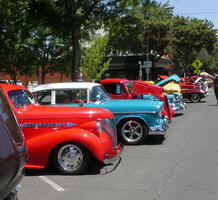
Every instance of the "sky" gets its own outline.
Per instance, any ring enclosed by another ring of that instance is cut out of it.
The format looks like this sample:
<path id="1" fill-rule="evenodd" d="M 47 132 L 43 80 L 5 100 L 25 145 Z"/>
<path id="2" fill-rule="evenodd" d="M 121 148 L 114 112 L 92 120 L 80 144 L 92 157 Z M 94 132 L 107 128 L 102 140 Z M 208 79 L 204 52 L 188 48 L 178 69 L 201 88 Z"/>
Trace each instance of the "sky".
<path id="1" fill-rule="evenodd" d="M 214 28 L 217 29 L 218 29 L 218 0 L 169 0 L 169 4 L 174 7 L 173 12 L 174 15 L 176 15 L 193 18 L 195 17 L 196 18 L 205 20 L 206 19 L 210 21 L 214 24 Z M 167 2 L 167 0 L 158 0 L 156 1 L 161 3 L 163 3 L 162 4 Z"/>

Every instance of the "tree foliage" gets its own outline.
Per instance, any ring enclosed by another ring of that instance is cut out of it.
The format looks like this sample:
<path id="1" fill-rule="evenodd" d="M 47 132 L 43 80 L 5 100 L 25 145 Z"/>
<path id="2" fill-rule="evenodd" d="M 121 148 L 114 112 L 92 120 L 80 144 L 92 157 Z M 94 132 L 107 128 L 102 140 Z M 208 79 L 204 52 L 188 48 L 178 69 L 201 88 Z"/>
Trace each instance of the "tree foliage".
<path id="1" fill-rule="evenodd" d="M 100 27 L 103 20 L 115 14 L 121 10 L 119 6 L 121 6 L 126 1 L 120 0 L 82 0 L 84 1 L 72 0 L 30 0 L 31 16 L 37 20 L 41 20 L 45 26 L 51 27 L 56 34 L 66 35 L 71 37 L 72 59 L 72 80 L 76 80 L 78 76 L 78 69 L 80 54 L 80 41 L 84 33 L 88 31 L 93 31 Z"/>
<path id="2" fill-rule="evenodd" d="M 164 55 L 169 55 L 179 62 L 184 68 L 184 70 L 190 70 L 191 63 L 196 59 L 195 55 L 203 49 L 207 51 L 210 55 L 213 51 L 214 45 L 217 41 L 216 35 L 217 31 L 214 28 L 212 23 L 206 20 L 192 19 L 173 15 L 169 8 L 168 4 L 162 5 L 155 2 L 157 1 L 151 1 L 147 0 L 142 2 L 133 9 L 129 9 L 126 15 L 116 17 L 115 20 L 109 22 L 109 41 L 110 53 L 113 55 L 139 55 L 154 62 Z"/>
<path id="3" fill-rule="evenodd" d="M 34 58 L 36 70 L 40 68 L 41 66 L 41 84 L 44 84 L 46 74 L 51 72 L 52 70 L 51 66 L 54 61 L 55 60 L 61 56 L 61 54 L 65 48 L 64 45 L 65 45 L 63 40 L 58 37 L 54 35 L 49 27 L 46 28 L 40 25 L 39 24 L 33 32 L 32 31 L 32 36 L 29 40 L 29 45 L 31 49 L 32 52 L 34 52 Z"/>
<path id="4" fill-rule="evenodd" d="M 129 54 L 146 56 L 148 53 L 151 57 L 151 51 L 153 56 L 161 56 L 166 53 L 167 47 L 170 42 L 170 28 L 172 15 L 169 11 L 154 1 L 146 1 L 141 3 L 132 10 L 131 8 L 125 16 L 119 16 L 114 20 L 110 22 L 109 43 L 110 49 L 112 54 L 121 55 L 129 55 Z"/>
<path id="5" fill-rule="evenodd" d="M 104 37 L 96 37 L 88 48 L 84 49 L 83 55 L 81 61 L 82 59 L 80 70 L 83 74 L 85 79 L 90 81 L 92 80 L 96 80 L 100 79 L 102 75 L 108 68 L 110 64 L 111 59 L 106 59 L 106 54 L 108 41 L 108 37 L 106 36 L 102 36 Z"/>
<path id="6" fill-rule="evenodd" d="M 177 16 L 173 19 L 172 36 L 172 53 L 175 59 L 179 60 L 181 64 L 185 67 L 185 70 L 190 70 L 191 65 L 194 60 L 196 59 L 195 54 L 201 52 L 204 48 L 208 53 L 212 53 L 217 40 L 216 35 L 216 30 L 212 28 L 214 27 L 212 23 L 206 20 L 200 20 L 195 18 L 193 19 L 186 18 Z"/>
<path id="7" fill-rule="evenodd" d="M 215 57 L 217 53 L 217 47 L 214 52 L 214 45 L 217 41 L 216 32 L 212 23 L 206 20 L 192 19 L 173 15 L 168 8 L 168 4 L 162 4 L 152 0 L 85 0 L 81 1 L 75 0 L 19 0 L 15 1 L 11 0 L 0 0 L 0 71 L 11 75 L 11 78 L 15 80 L 18 73 L 30 76 L 35 73 L 40 66 L 42 66 L 42 84 L 44 81 L 44 77 L 46 73 L 60 72 L 62 74 L 71 75 L 72 80 L 78 79 L 78 65 L 95 66 L 97 69 L 91 79 L 96 78 L 96 74 L 101 71 L 99 67 L 103 57 L 100 51 L 95 50 L 93 45 L 92 48 L 85 50 L 85 54 L 80 55 L 81 46 L 86 41 L 92 39 L 90 36 L 99 28 L 104 28 L 105 32 L 108 32 L 108 41 L 107 56 L 114 55 L 138 55 L 143 56 L 154 62 L 163 55 L 169 54 L 182 64 L 185 70 L 189 69 L 192 62 L 198 56 L 202 56 L 208 66 L 212 66 L 211 71 L 216 69 L 217 62 Z M 92 56 L 99 57 L 99 64 Z M 99 40 L 101 45 L 105 42 Z M 108 65 L 102 66 L 104 70 Z M 91 72 L 87 72 L 87 76 L 91 74 Z M 90 55 L 89 60 L 86 55 Z M 83 69 L 85 73 L 88 69 Z"/>
<path id="8" fill-rule="evenodd" d="M 10 74 L 11 78 L 16 82 L 16 76 L 18 72 L 22 72 L 27 73 L 31 76 L 31 70 L 26 70 L 31 63 L 31 59 L 32 55 L 29 49 L 28 42 L 27 42 L 30 35 L 31 26 L 28 22 L 27 15 L 27 5 L 25 1 L 17 1 L 15 2 L 10 0 L 8 1 L 0 1 L 0 7 L 6 6 L 3 10 L 1 8 L 0 17 L 1 18 L 0 23 L 0 71 L 6 73 Z"/>
<path id="9" fill-rule="evenodd" d="M 218 71 L 218 43 L 216 43 L 215 46 L 214 51 L 210 54 L 204 49 L 202 50 L 198 53 L 196 53 L 196 57 L 200 60 L 202 61 L 203 65 L 201 69 L 202 70 L 203 70 L 211 74 L 217 73 Z"/>

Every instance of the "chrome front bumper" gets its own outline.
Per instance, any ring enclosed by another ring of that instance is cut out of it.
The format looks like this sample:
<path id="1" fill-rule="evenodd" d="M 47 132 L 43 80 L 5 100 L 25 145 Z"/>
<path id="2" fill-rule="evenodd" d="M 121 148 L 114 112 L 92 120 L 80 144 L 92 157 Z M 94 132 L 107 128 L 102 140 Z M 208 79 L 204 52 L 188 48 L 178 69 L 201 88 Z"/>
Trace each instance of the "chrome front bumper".
<path id="1" fill-rule="evenodd" d="M 114 162 L 120 158 L 120 156 L 122 153 L 124 149 L 124 146 L 121 144 L 117 146 L 116 150 L 115 150 L 110 154 L 105 155 L 105 158 L 103 162 L 105 164 L 109 164 Z"/>
<path id="2" fill-rule="evenodd" d="M 169 104 L 174 112 L 179 112 L 183 111 L 183 113 L 186 109 L 186 103 L 182 101 L 178 102 L 180 103 L 173 103 Z"/>
<path id="3" fill-rule="evenodd" d="M 164 118 L 163 120 L 162 118 L 162 121 L 159 126 L 150 127 L 149 129 L 150 129 L 149 133 L 147 134 L 152 135 L 165 135 L 167 131 L 169 128 L 169 122 L 168 118 Z"/>

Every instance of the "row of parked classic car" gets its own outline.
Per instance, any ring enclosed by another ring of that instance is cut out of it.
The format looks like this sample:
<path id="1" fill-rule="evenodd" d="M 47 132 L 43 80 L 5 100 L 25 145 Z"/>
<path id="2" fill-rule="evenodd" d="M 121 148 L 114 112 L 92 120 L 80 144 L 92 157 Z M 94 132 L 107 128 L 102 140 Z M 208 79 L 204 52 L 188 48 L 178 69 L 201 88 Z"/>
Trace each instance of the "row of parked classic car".
<path id="1" fill-rule="evenodd" d="M 86 170 L 92 159 L 106 163 L 111 163 L 119 159 L 124 148 L 123 144 L 135 145 L 143 143 L 149 135 L 165 135 L 168 129 L 173 116 L 177 112 L 184 111 L 186 106 L 183 100 L 184 95 L 195 103 L 198 94 L 202 98 L 206 96 L 202 88 L 199 88 L 200 93 L 195 92 L 195 99 L 192 95 L 186 96 L 187 91 L 181 93 L 182 89 L 163 89 L 171 81 L 177 82 L 182 80 L 177 76 L 168 77 L 156 84 L 147 83 L 144 81 L 132 81 L 125 79 L 106 79 L 98 83 L 80 82 L 56 83 L 34 86 L 29 90 L 22 86 L 11 84 L 0 84 L 0 99 L 1 107 L 0 114 L 1 136 L 11 133 L 12 137 L 5 137 L 9 141 L 13 141 L 10 147 L 14 150 L 9 154 L 3 153 L 0 157 L 0 162 L 8 164 L 6 169 L 0 164 L 0 171 L 1 175 L 7 169 L 7 177 L 0 178 L 0 199 L 16 195 L 16 187 L 23 174 L 24 163 L 26 168 L 35 169 L 42 169 L 50 165 L 62 174 L 78 174 Z M 4 152 L 5 144 L 0 146 L 1 152 Z M 12 155 L 15 157 L 14 162 L 9 162 Z"/>

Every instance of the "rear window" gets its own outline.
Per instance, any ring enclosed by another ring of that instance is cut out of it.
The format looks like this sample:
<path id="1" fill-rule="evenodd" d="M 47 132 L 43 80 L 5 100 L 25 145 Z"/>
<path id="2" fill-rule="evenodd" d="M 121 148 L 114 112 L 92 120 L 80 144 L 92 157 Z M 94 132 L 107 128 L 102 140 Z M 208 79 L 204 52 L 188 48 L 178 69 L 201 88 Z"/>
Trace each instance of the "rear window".
<path id="1" fill-rule="evenodd" d="M 16 143 L 18 144 L 22 142 L 22 138 L 20 129 L 17 123 L 17 121 L 13 112 L 1 88 L 0 89 L 0 116 L 6 125 L 8 129 L 9 130 L 11 135 Z"/>

